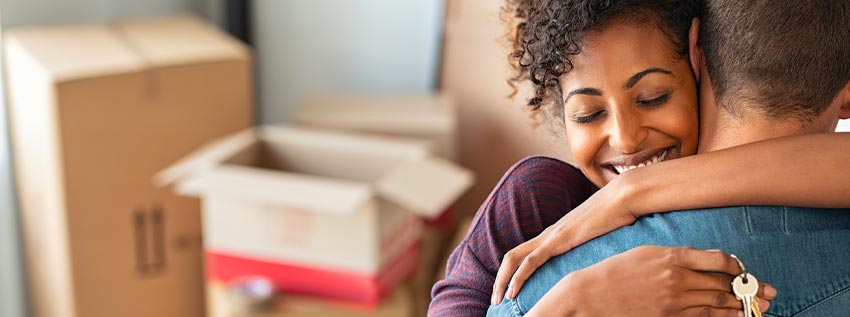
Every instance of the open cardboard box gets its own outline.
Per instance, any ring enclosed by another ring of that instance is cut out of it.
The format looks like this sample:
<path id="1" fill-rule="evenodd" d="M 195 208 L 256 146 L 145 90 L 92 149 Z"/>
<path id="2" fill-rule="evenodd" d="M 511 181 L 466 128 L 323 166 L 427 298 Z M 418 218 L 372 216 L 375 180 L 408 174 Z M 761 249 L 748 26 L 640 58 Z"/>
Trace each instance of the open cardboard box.
<path id="1" fill-rule="evenodd" d="M 376 300 L 413 269 L 416 261 L 414 248 L 419 238 L 419 217 L 429 218 L 437 216 L 471 185 L 473 177 L 470 172 L 446 160 L 432 156 L 427 143 L 360 135 L 350 135 L 279 126 L 253 128 L 228 136 L 210 144 L 164 170 L 154 178 L 159 186 L 174 184 L 178 193 L 202 197 L 205 241 L 209 261 L 210 254 L 246 260 L 243 267 L 262 268 L 262 272 L 242 272 L 270 276 L 284 290 L 368 301 Z M 351 288 L 339 284 L 311 286 L 324 276 L 349 281 Z M 218 270 L 227 271 L 224 277 L 235 277 L 232 271 L 208 262 L 208 274 L 215 278 Z M 398 272 L 399 267 L 410 267 L 406 272 Z M 238 263 L 231 261 L 230 268 L 239 267 Z M 380 279 L 391 275 L 392 282 Z M 339 274 L 348 274 L 348 278 L 341 278 Z M 282 270 L 301 274 L 288 274 Z"/>
<path id="2" fill-rule="evenodd" d="M 314 127 L 337 130 L 366 132 L 390 136 L 398 136 L 429 141 L 434 152 L 441 157 L 457 161 L 457 106 L 455 100 L 446 94 L 429 95 L 399 94 L 369 94 L 346 92 L 325 92 L 306 95 L 300 101 L 294 119 L 299 126 Z"/>

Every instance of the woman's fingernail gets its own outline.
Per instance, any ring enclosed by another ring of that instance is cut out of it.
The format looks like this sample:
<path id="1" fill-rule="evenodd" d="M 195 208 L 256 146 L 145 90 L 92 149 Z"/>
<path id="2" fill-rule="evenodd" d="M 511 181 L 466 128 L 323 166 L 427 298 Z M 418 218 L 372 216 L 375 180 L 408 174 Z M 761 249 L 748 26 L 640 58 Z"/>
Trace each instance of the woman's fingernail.
<path id="1" fill-rule="evenodd" d="M 770 298 L 774 298 L 777 294 L 777 290 L 771 286 L 767 286 L 765 289 L 764 293 L 766 297 Z"/>
<path id="2" fill-rule="evenodd" d="M 497 294 L 495 293 L 493 293 L 491 297 L 491 305 L 495 305 L 499 304 L 497 302 Z"/>
<path id="3" fill-rule="evenodd" d="M 742 311 L 738 311 L 737 316 L 740 317 L 744 317 L 744 312 Z"/>
<path id="4" fill-rule="evenodd" d="M 513 283 L 511 282 L 508 287 L 506 293 L 507 295 L 505 296 L 509 299 L 512 299 L 514 297 L 513 294 Z"/>
<path id="5" fill-rule="evenodd" d="M 759 307 L 761 311 L 766 311 L 768 310 L 770 305 L 769 301 L 759 301 Z"/>
<path id="6" fill-rule="evenodd" d="M 712 252 L 722 252 L 722 250 L 718 249 L 710 249 L 705 251 Z"/>

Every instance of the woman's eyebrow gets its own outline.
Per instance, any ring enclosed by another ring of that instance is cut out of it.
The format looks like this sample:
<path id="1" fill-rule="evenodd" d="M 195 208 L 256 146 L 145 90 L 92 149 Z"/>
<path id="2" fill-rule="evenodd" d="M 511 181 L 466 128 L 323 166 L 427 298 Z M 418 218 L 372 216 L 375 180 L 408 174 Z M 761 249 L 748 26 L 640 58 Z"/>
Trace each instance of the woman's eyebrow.
<path id="1" fill-rule="evenodd" d="M 601 91 L 595 88 L 580 88 L 574 90 L 570 92 L 564 100 L 565 103 L 574 95 L 580 94 L 596 96 L 600 96 L 602 95 Z"/>
<path id="2" fill-rule="evenodd" d="M 643 71 L 637 73 L 629 78 L 623 87 L 625 89 L 630 89 L 640 80 L 645 76 L 652 73 L 661 73 L 673 76 L 672 71 L 660 68 L 650 68 Z"/>

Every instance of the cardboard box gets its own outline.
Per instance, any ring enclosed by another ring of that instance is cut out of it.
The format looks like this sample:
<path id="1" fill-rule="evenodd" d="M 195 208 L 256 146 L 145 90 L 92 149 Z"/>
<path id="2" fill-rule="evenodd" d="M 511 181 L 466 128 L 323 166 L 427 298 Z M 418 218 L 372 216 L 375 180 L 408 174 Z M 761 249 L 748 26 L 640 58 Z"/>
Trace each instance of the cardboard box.
<path id="1" fill-rule="evenodd" d="M 162 316 L 186 317 L 204 315 L 199 200 L 180 196 L 151 185 L 151 176 L 209 139 L 244 129 L 252 124 L 250 54 L 245 46 L 193 17 L 170 17 L 97 24 L 10 29 L 4 36 L 11 133 L 20 200 L 20 216 L 27 263 L 29 297 L 33 316 L 65 317 Z"/>
<path id="2" fill-rule="evenodd" d="M 393 136 L 399 136 L 432 142 L 432 148 L 437 155 L 450 160 L 457 160 L 457 108 L 454 99 L 447 95 L 401 95 L 334 92 L 335 93 L 317 93 L 304 96 L 300 102 L 293 120 L 301 126 L 350 131 L 358 131 Z"/>
<path id="3" fill-rule="evenodd" d="M 156 182 L 161 185 L 175 184 L 179 193 L 203 197 L 204 212 L 205 244 L 208 251 L 275 265 L 280 269 L 293 266 L 314 268 L 326 272 L 348 273 L 366 277 L 376 277 L 397 265 L 384 265 L 396 258 L 392 252 L 406 253 L 404 245 L 412 245 L 410 224 L 418 222 L 417 217 L 431 218 L 438 215 L 472 184 L 472 174 L 448 161 L 432 156 L 427 143 L 277 126 L 249 129 L 218 140 L 188 156 L 157 175 Z M 333 292 L 324 295 L 348 294 L 350 300 L 375 302 L 389 287 L 366 280 L 360 280 L 370 289 L 350 288 L 358 292 L 346 292 L 330 285 L 304 292 Z M 276 284 L 292 286 L 292 274 L 279 274 Z"/>
<path id="4" fill-rule="evenodd" d="M 219 282 L 210 282 L 207 289 L 209 317 L 216 317 L 342 317 L 411 317 L 415 316 L 412 296 L 409 288 L 404 284 L 399 286 L 376 307 L 363 307 L 316 298 L 289 294 L 278 294 L 270 304 L 269 308 L 254 312 L 246 312 L 242 309 L 235 307 L 238 302 L 234 302 L 230 296 L 226 285 Z"/>

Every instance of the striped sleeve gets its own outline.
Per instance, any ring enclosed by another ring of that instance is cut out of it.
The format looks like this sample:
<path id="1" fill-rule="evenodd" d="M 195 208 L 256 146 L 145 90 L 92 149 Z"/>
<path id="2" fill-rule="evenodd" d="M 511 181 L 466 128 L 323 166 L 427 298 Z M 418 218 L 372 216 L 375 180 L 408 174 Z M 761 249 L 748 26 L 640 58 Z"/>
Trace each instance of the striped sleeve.
<path id="1" fill-rule="evenodd" d="M 432 299 L 427 316 L 443 317 L 456 316 L 484 316 L 489 306 L 493 283 L 503 256 L 507 251 L 537 235 L 587 198 L 594 190 L 594 186 L 574 167 L 557 159 L 542 157 L 529 157 L 519 162 L 509 169 L 477 212 L 467 235 L 450 256 L 446 269 L 446 277 L 435 284 L 432 290 Z"/>

